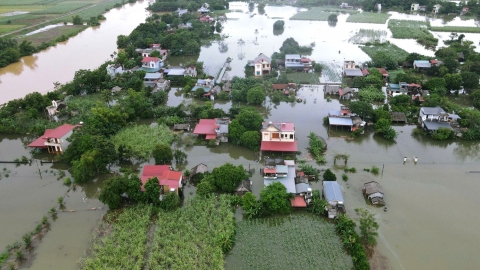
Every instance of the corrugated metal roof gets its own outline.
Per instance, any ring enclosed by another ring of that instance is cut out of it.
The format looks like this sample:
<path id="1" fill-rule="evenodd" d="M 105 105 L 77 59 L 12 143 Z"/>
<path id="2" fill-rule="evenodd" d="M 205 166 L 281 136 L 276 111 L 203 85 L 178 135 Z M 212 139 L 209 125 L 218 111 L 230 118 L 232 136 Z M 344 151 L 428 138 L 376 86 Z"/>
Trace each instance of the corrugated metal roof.
<path id="1" fill-rule="evenodd" d="M 325 198 L 328 202 L 333 201 L 345 202 L 344 201 L 343 196 L 341 190 L 341 188 L 337 181 L 323 181 L 323 189 L 325 197 Z"/>
<path id="2" fill-rule="evenodd" d="M 345 69 L 344 71 L 346 76 L 353 77 L 359 77 L 363 76 L 363 74 L 361 70 L 359 69 Z"/>
<path id="3" fill-rule="evenodd" d="M 309 187 L 310 188 L 311 188 L 309 184 L 305 183 L 300 183 L 295 185 L 296 191 L 297 194 L 305 192 L 307 192 Z"/>
<path id="4" fill-rule="evenodd" d="M 351 118 L 337 117 L 329 117 L 329 123 L 330 125 L 345 126 L 353 126 L 353 123 Z"/>

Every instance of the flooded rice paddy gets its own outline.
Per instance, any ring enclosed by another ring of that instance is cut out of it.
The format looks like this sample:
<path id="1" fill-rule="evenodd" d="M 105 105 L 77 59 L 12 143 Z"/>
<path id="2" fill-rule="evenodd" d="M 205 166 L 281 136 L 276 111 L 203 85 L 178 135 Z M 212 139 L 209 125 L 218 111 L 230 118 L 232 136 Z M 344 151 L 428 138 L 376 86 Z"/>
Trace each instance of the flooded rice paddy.
<path id="1" fill-rule="evenodd" d="M 306 103 L 288 103 L 275 104 L 268 101 L 260 109 L 267 121 L 294 121 L 302 160 L 307 155 L 308 133 L 313 131 L 326 139 L 328 146 L 326 168 L 333 166 L 333 154 L 344 153 L 351 155 L 347 166 L 356 168 L 358 173 L 350 174 L 347 182 L 340 181 L 343 188 L 348 214 L 353 217 L 355 208 L 364 207 L 376 212 L 379 225 L 379 251 L 388 258 L 393 269 L 479 269 L 480 259 L 477 254 L 480 249 L 480 217 L 475 210 L 480 203 L 480 176 L 478 166 L 480 159 L 478 142 L 450 141 L 437 141 L 411 135 L 415 126 L 393 126 L 399 135 L 394 143 L 374 135 L 372 128 L 366 130 L 365 134 L 354 139 L 348 138 L 349 132 L 333 130 L 329 133 L 322 121 L 330 109 L 338 109 L 341 103 L 334 99 L 328 103 L 319 87 L 305 87 L 298 93 Z M 65 164 L 37 164 L 28 165 L 0 164 L 0 169 L 9 171 L 9 177 L 3 176 L 0 182 L 0 211 L 2 215 L 0 226 L 0 248 L 21 240 L 22 235 L 33 230 L 50 208 L 56 206 L 58 197 L 64 196 L 66 212 L 60 212 L 37 250 L 28 269 L 76 269 L 78 260 L 89 246 L 90 235 L 107 208 L 97 200 L 104 178 L 69 190 L 58 178 L 58 170 L 68 170 Z M 203 47 L 199 59 L 208 67 L 220 66 L 228 56 L 232 58 L 230 76 L 241 76 L 247 60 L 252 59 L 261 52 L 269 55 L 278 49 L 285 38 L 294 37 L 301 45 L 316 44 L 311 58 L 318 61 L 341 62 L 345 58 L 361 62 L 370 59 L 357 46 L 346 41 L 360 28 L 385 30 L 391 35 L 385 25 L 345 23 L 346 15 L 340 15 L 337 27 L 331 27 L 325 22 L 293 21 L 288 20 L 298 9 L 293 7 L 274 7 L 266 6 L 266 16 L 253 16 L 238 12 L 228 13 L 223 32 L 229 36 L 225 41 L 229 49 L 221 54 L 217 42 Z M 107 20 L 100 28 L 87 30 L 67 42 L 31 57 L 37 59 L 29 65 L 26 56 L 18 66 L 0 69 L 0 103 L 19 97 L 33 91 L 47 92 L 54 81 L 68 81 L 79 68 L 94 68 L 108 58 L 115 48 L 116 34 L 127 34 L 145 18 L 145 1 L 106 13 Z M 195 146 L 183 149 L 188 155 L 187 169 L 201 162 L 212 168 L 228 162 L 256 169 L 253 178 L 253 192 L 258 195 L 263 185 L 263 180 L 259 173 L 261 165 L 253 151 L 233 145 L 223 144 L 217 147 Z M 0 134 L 0 160 L 12 160 L 23 155 L 31 157 L 27 145 L 32 138 Z M 385 192 L 388 211 L 366 205 L 361 193 L 362 184 L 372 180 L 380 182 Z M 411 52 L 423 48 L 412 40 L 395 40 L 390 38 L 391 42 Z M 273 35 L 272 26 L 274 21 L 273 17 L 282 17 L 286 22 L 285 30 L 280 36 Z M 171 89 L 167 105 L 174 106 L 185 100 L 179 91 Z M 96 57 L 76 59 L 82 47 L 87 47 L 84 52 L 98 48 L 98 52 L 92 52 Z M 376 176 L 362 170 L 374 165 L 384 172 Z M 247 11 L 246 3 L 230 3 L 230 9 Z M 215 102 L 213 106 L 226 110 L 232 106 L 231 102 Z M 55 72 L 53 63 L 67 67 L 72 71 Z M 172 63 L 181 63 L 192 58 L 169 58 Z M 414 16 L 393 13 L 392 18 L 406 19 Z M 466 34 L 466 39 L 480 40 L 479 34 Z M 190 186 L 185 189 L 185 194 L 194 194 L 195 188 Z M 92 42 L 99 39 L 96 35 L 105 36 L 105 40 L 99 44 Z M 343 170 L 339 167 L 335 170 L 339 179 Z M 244 47 L 237 44 L 240 38 L 245 41 Z M 64 62 L 72 57 L 71 67 Z M 446 37 L 450 33 L 433 33 Z M 106 32 L 118 31 L 109 37 Z M 413 163 L 413 157 L 418 157 L 418 163 Z M 314 188 L 320 188 L 319 184 L 313 183 Z M 458 22 L 454 19 L 446 24 Z M 45 158 L 45 154 L 35 158 Z M 466 21 L 472 26 L 473 21 Z"/>

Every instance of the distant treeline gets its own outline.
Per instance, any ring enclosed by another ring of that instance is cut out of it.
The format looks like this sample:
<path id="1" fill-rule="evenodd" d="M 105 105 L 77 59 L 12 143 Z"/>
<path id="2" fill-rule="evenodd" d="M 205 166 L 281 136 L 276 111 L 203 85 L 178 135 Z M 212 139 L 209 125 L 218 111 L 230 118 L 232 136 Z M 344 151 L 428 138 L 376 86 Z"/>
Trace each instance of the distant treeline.
<path id="1" fill-rule="evenodd" d="M 228 9 L 229 5 L 228 1 L 220 0 L 201 0 L 187 1 L 183 0 L 179 1 L 173 0 L 167 0 L 159 1 L 157 0 L 154 4 L 150 5 L 147 9 L 154 12 L 169 11 L 174 11 L 179 8 L 183 9 L 187 9 L 191 12 L 196 11 L 206 2 L 209 6 L 209 10 L 221 10 Z"/>

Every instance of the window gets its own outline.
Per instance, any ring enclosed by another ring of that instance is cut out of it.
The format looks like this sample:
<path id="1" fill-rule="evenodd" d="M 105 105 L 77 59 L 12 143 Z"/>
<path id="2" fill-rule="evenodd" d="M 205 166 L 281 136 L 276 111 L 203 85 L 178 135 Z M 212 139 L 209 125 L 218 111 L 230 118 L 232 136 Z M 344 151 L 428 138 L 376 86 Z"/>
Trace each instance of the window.
<path id="1" fill-rule="evenodd" d="M 292 134 L 290 134 L 290 139 L 294 139 L 294 135 Z"/>
<path id="2" fill-rule="evenodd" d="M 256 75 L 260 75 L 260 71 L 258 71 L 257 70 Z"/>

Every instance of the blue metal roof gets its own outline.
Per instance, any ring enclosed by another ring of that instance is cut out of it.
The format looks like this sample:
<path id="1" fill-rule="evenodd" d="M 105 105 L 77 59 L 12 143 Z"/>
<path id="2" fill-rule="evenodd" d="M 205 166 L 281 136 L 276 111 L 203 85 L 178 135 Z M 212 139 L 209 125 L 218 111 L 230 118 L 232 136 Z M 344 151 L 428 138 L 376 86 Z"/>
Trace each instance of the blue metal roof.
<path id="1" fill-rule="evenodd" d="M 327 202 L 334 201 L 342 202 L 343 203 L 344 201 L 340 186 L 337 181 L 323 181 L 323 189 L 325 197 L 327 201 Z"/>
<path id="2" fill-rule="evenodd" d="M 353 123 L 351 118 L 337 117 L 329 117 L 329 123 L 330 125 L 345 126 L 353 126 Z"/>

